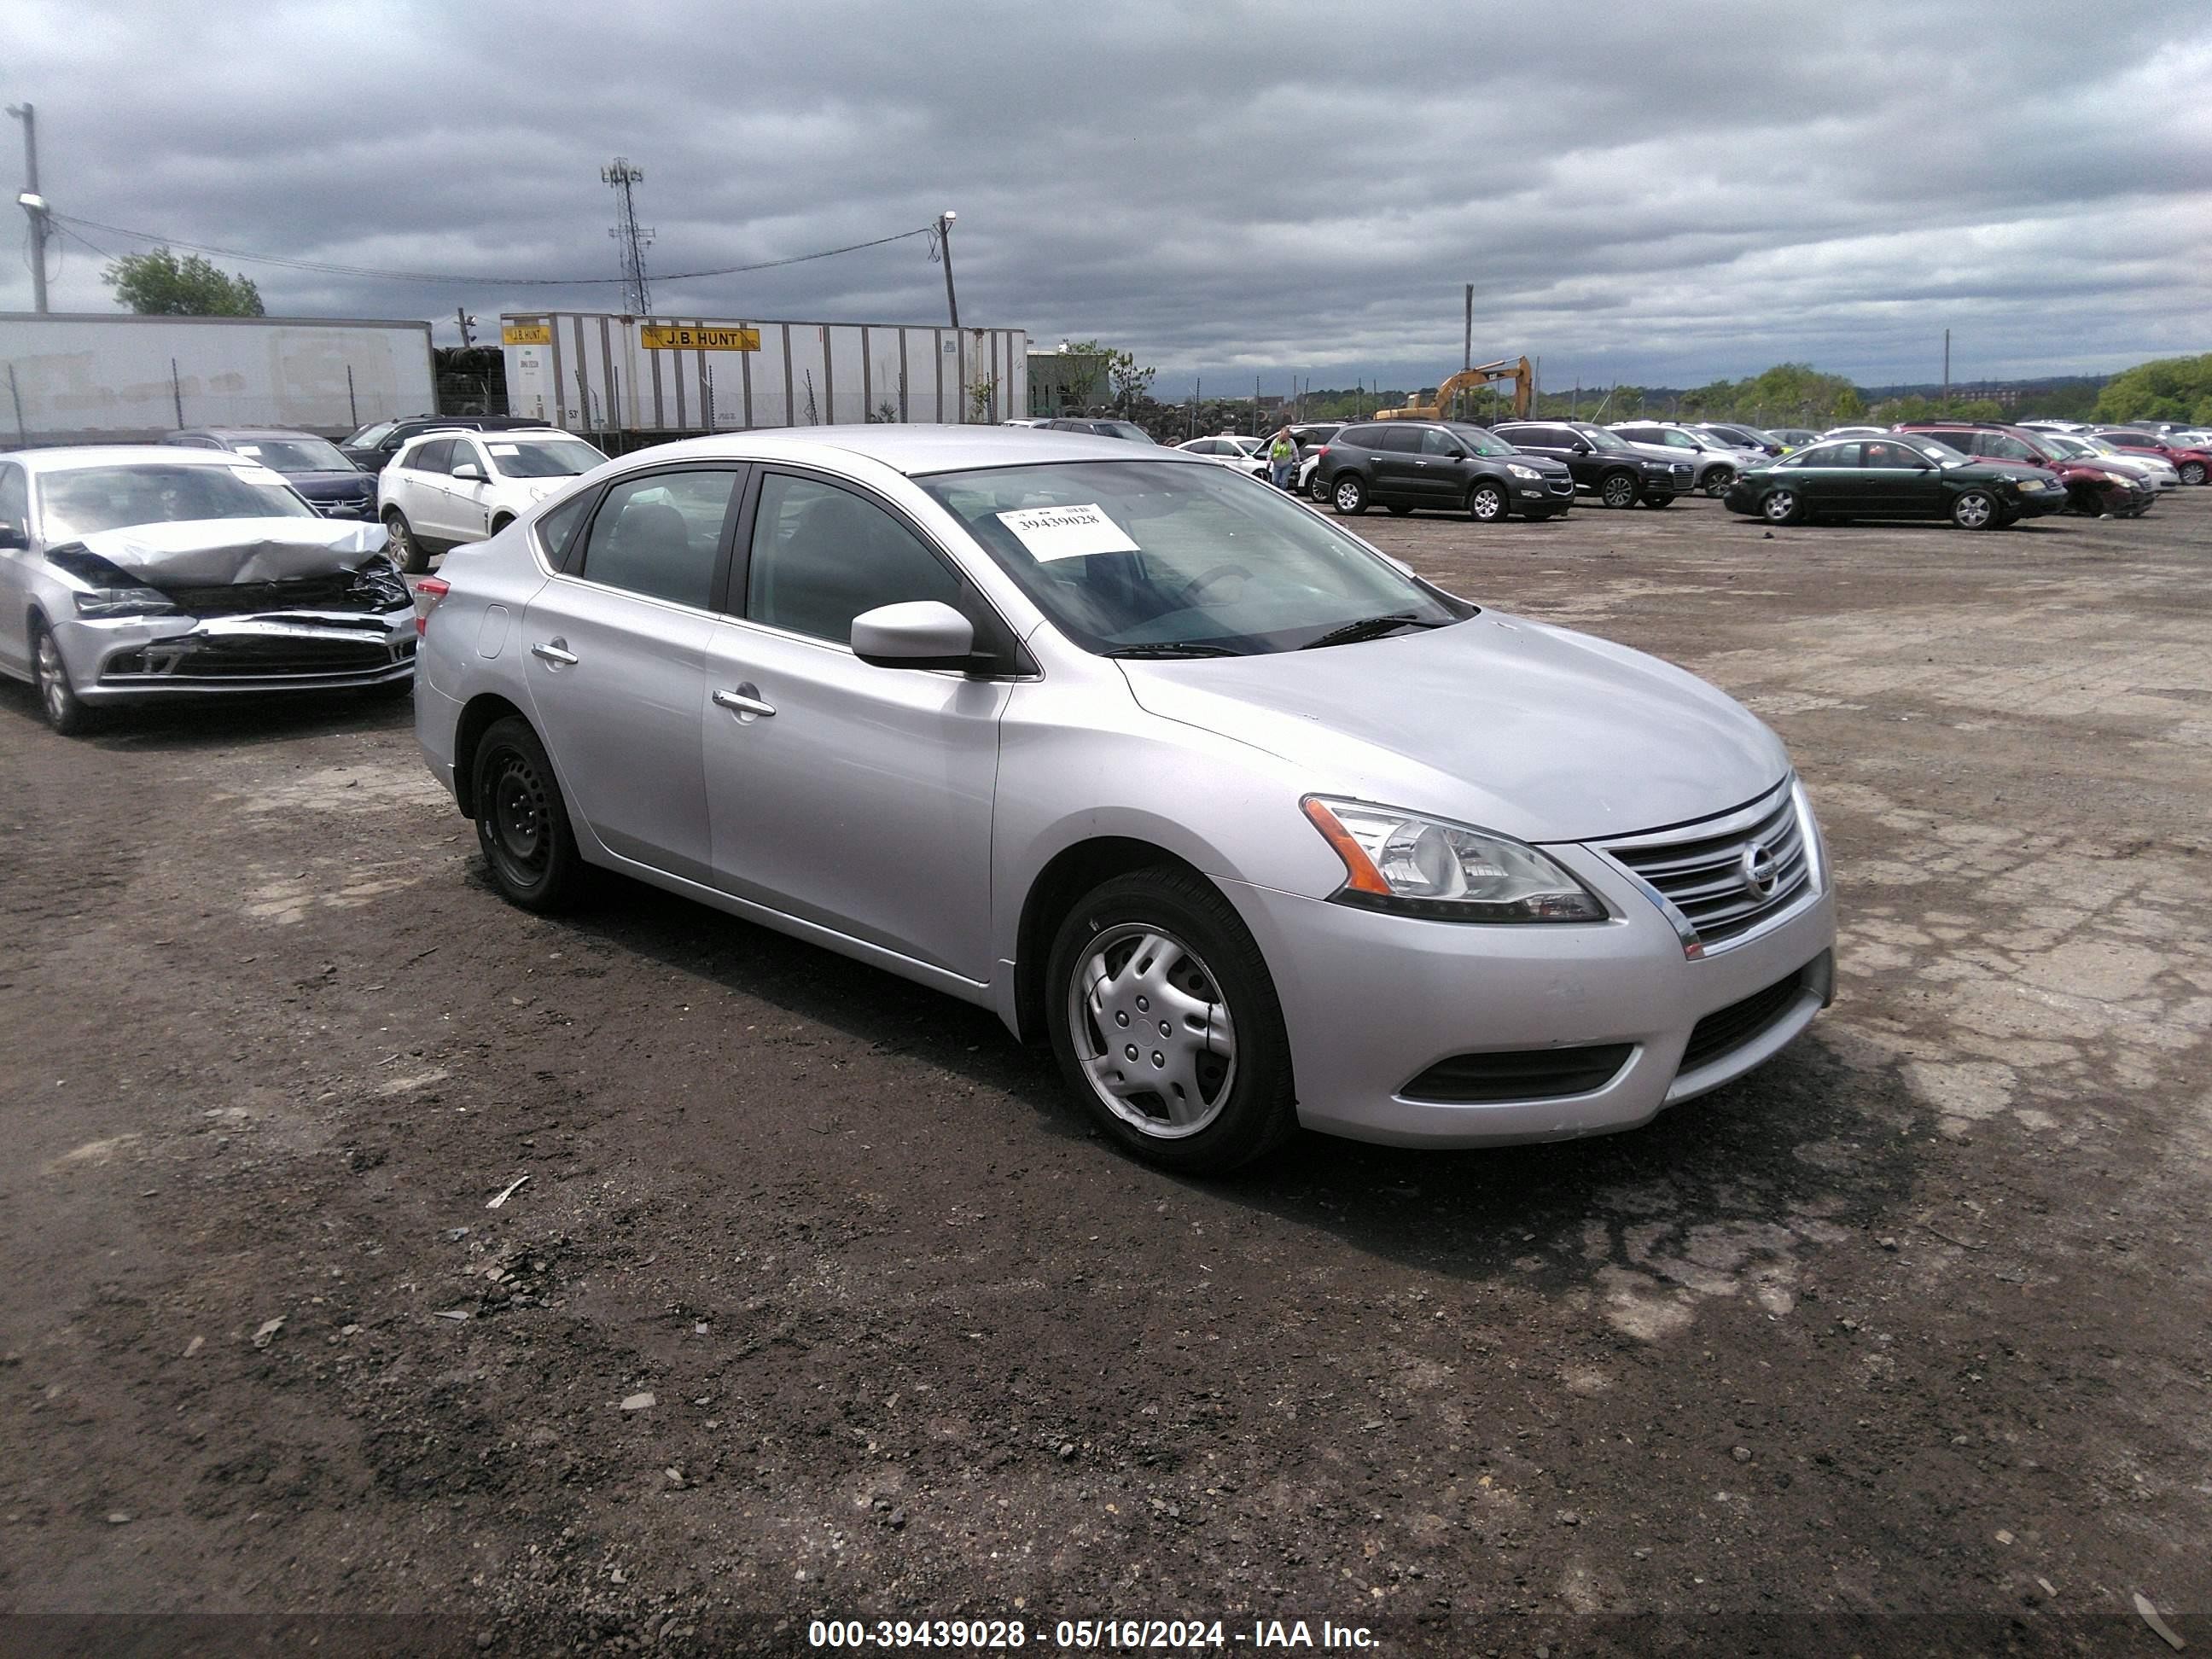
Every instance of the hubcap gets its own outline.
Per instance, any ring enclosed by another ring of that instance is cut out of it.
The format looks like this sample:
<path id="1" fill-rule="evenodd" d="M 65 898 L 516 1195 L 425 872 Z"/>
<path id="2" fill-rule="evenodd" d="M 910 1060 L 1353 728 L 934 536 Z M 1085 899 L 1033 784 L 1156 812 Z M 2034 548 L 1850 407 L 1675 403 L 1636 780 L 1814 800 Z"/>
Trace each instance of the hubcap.
<path id="1" fill-rule="evenodd" d="M 51 635 L 40 634 L 36 659 L 36 670 L 41 699 L 52 720 L 58 724 L 66 714 L 70 696 L 64 666 L 56 645 Z"/>
<path id="2" fill-rule="evenodd" d="M 1977 495 L 1970 495 L 1960 499 L 1956 511 L 1956 517 L 1961 525 L 1970 527 L 1978 527 L 1987 522 L 1991 515 L 1991 505 L 1986 498 Z"/>
<path id="3" fill-rule="evenodd" d="M 1360 493 L 1358 484 L 1347 482 L 1338 486 L 1335 495 L 1336 505 L 1347 512 L 1355 509 L 1360 503 Z"/>
<path id="4" fill-rule="evenodd" d="M 491 846 L 512 873 L 526 885 L 542 876 L 551 855 L 548 828 L 549 802 L 536 769 L 521 755 L 509 750 L 495 761 L 488 805 Z"/>
<path id="5" fill-rule="evenodd" d="M 1485 489 L 1476 492 L 1473 504 L 1474 514 L 1480 519 L 1487 520 L 1495 518 L 1501 509 L 1502 501 L 1495 489 Z"/>
<path id="6" fill-rule="evenodd" d="M 1778 491 L 1767 497 L 1765 505 L 1765 515 L 1771 520 L 1779 521 L 1786 520 L 1795 510 L 1795 496 L 1788 491 Z"/>
<path id="7" fill-rule="evenodd" d="M 1091 941 L 1068 984 L 1069 1024 L 1078 1059 L 1097 1097 L 1116 1117 L 1146 1136 L 1173 1140 L 1195 1134 L 1214 1121 L 1230 1097 L 1236 1074 L 1236 1042 L 1232 1018 L 1211 972 L 1194 951 L 1170 934 L 1144 923 L 1124 923 L 1106 928 Z"/>

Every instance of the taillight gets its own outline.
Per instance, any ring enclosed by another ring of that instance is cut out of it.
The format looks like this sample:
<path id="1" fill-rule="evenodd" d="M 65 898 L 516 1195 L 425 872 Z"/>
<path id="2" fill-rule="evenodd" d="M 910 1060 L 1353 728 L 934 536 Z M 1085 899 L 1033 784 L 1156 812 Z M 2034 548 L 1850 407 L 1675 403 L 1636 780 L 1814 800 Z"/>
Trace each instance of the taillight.
<path id="1" fill-rule="evenodd" d="M 450 591 L 450 583 L 436 576 L 426 576 L 418 580 L 414 587 L 416 613 L 416 626 L 418 636 L 425 635 L 430 614 Z"/>
<path id="2" fill-rule="evenodd" d="M 1329 452 L 1329 446 L 1324 444 L 1320 446 L 1316 449 L 1315 453 L 1316 459 L 1326 456 Z"/>

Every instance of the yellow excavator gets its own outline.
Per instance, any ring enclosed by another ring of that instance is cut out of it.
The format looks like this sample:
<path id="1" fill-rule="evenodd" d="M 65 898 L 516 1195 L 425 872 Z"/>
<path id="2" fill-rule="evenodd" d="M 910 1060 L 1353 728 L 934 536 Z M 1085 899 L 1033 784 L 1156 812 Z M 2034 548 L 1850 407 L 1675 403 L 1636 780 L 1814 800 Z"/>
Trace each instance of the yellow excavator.
<path id="1" fill-rule="evenodd" d="M 1444 380 L 1428 404 L 1413 403 L 1403 407 L 1377 410 L 1374 419 L 1441 420 L 1444 417 L 1457 393 L 1504 380 L 1514 382 L 1513 412 L 1516 417 L 1526 417 L 1529 413 L 1533 388 L 1533 370 L 1528 358 L 1523 356 L 1477 366 L 1457 373 Z"/>

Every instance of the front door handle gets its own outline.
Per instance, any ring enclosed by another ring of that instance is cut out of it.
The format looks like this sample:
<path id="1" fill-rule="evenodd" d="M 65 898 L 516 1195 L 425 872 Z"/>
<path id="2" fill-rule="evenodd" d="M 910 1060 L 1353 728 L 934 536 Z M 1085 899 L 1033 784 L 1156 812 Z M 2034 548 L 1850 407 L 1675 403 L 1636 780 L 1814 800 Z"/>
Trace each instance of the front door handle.
<path id="1" fill-rule="evenodd" d="M 758 696 L 757 688 L 748 681 L 737 689 L 718 689 L 712 693 L 712 700 L 716 705 L 737 713 L 741 716 L 774 716 L 776 712 L 775 706 Z"/>
<path id="2" fill-rule="evenodd" d="M 551 664 L 566 666 L 576 665 L 580 659 L 565 648 L 565 640 L 557 638 L 551 641 L 533 644 L 531 647 L 532 653 Z"/>

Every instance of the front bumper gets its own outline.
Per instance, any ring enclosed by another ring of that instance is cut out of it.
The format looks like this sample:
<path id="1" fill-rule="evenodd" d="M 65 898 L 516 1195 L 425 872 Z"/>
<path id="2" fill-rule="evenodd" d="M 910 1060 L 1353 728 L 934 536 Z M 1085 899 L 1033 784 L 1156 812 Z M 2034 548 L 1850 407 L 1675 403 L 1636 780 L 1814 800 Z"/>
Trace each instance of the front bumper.
<path id="1" fill-rule="evenodd" d="M 2063 486 L 2054 479 L 2043 483 L 2041 488 L 2033 489 L 2026 485 L 2014 486 L 2010 507 L 2017 517 L 2026 519 L 2045 516 L 2063 512 L 2069 505 L 2068 495 Z"/>
<path id="2" fill-rule="evenodd" d="M 415 672 L 416 629 L 413 605 L 386 612 L 288 611 L 198 618 L 186 616 L 64 620 L 52 632 L 75 693 L 87 703 L 125 702 L 181 696 L 362 688 L 410 679 Z"/>
<path id="3" fill-rule="evenodd" d="M 1569 1139 L 1637 1128 L 1664 1109 L 1729 1082 L 1771 1057 L 1804 1029 L 1832 994 L 1833 890 L 1826 884 L 1753 932 L 1689 961 L 1673 924 L 1605 858 L 1584 847 L 1546 848 L 1607 900 L 1614 919 L 1602 924 L 1481 926 L 1387 915 L 1250 884 L 1222 883 L 1269 962 L 1286 1018 L 1302 1124 L 1316 1130 L 1385 1144 L 1442 1148 Z M 1407 1085 L 1444 1061 L 1579 1047 L 1620 1046 L 1626 1054 L 1602 1085 L 1573 1096 L 1464 1103 L 1410 1097 Z M 1698 1056 L 1684 1066 L 1694 1036 Z"/>

